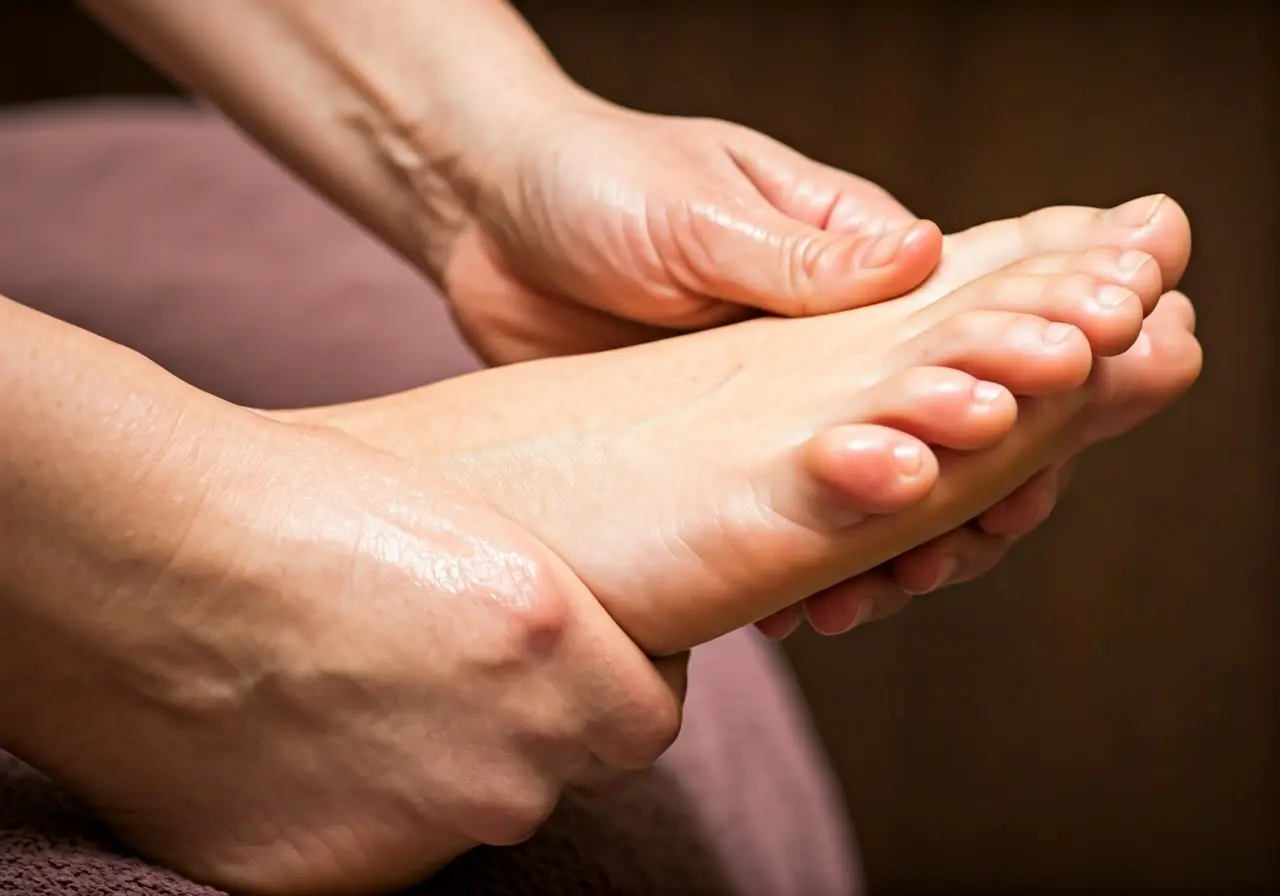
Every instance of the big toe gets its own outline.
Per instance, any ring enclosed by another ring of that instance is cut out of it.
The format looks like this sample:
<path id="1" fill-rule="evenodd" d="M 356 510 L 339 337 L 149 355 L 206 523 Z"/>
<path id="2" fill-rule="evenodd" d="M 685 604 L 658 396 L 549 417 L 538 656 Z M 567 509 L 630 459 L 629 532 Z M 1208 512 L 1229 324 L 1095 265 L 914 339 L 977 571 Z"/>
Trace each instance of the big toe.
<path id="1" fill-rule="evenodd" d="M 1174 199 L 1162 194 L 1135 199 L 1108 210 L 1077 206 L 1059 206 L 1040 209 L 1023 216 L 983 224 L 945 238 L 942 265 L 921 292 L 934 299 L 960 285 L 1032 255 L 1054 252 L 1077 252 L 1104 245 L 1139 250 L 1151 255 L 1159 265 L 1164 289 L 1171 289 L 1184 273 L 1191 253 L 1191 228 L 1186 213 Z"/>

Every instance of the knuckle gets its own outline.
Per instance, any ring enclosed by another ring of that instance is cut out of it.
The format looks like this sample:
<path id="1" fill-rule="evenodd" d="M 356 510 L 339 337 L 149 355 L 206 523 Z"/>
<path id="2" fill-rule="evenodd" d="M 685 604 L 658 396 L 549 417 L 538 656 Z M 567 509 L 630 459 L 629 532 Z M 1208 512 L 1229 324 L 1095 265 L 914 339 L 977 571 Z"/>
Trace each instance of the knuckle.
<path id="1" fill-rule="evenodd" d="M 1108 281 L 1093 273 L 1077 270 L 1072 270 L 1061 273 L 1052 281 L 1051 292 L 1058 297 L 1073 300 L 1077 300 L 1095 295 Z"/>
<path id="2" fill-rule="evenodd" d="M 1045 252 L 1035 254 L 1022 259 L 1009 266 L 1006 270 L 1009 273 L 1028 276 L 1057 274 L 1079 263 L 1079 257 L 1078 253 L 1062 252 Z"/>
<path id="3" fill-rule="evenodd" d="M 947 341 L 959 345 L 965 345 L 985 341 L 990 329 L 991 316 L 989 312 L 983 311 L 966 311 L 952 316 L 945 323 L 945 337 Z"/>
<path id="4" fill-rule="evenodd" d="M 981 298 L 988 307 L 997 308 L 1020 304 L 1027 296 L 1036 296 L 1042 293 L 1052 278 L 1052 273 L 1036 273 L 1024 271 L 1015 271 L 987 278 L 981 281 Z"/>
<path id="5" fill-rule="evenodd" d="M 572 601 L 565 587 L 544 562 L 524 556 L 505 555 L 495 558 L 490 567 L 494 572 L 484 584 L 481 600 L 487 609 L 490 622 L 488 637 L 468 639 L 473 646 L 472 661 L 479 666 L 495 668 L 519 668 L 539 665 L 555 653 L 571 627 L 573 615 Z"/>
<path id="6" fill-rule="evenodd" d="M 922 399 L 931 398 L 940 394 L 950 394 L 972 388 L 974 377 L 962 371 L 945 367 L 926 366 L 912 368 L 901 374 L 901 386 L 905 394 Z"/>
<path id="7" fill-rule="evenodd" d="M 615 759 L 617 767 L 625 769 L 642 769 L 653 765 L 674 743 L 681 729 L 683 712 L 680 701 L 669 691 L 663 689 L 662 693 L 657 693 L 645 699 L 635 701 L 630 708 L 625 730 L 620 740 L 621 749 Z"/>
<path id="8" fill-rule="evenodd" d="M 560 788 L 544 778 L 531 772 L 502 776 L 490 785 L 487 792 L 474 799 L 468 813 L 467 835 L 480 843 L 496 846 L 509 846 L 524 842 L 534 835 L 556 808 L 560 795 Z"/>

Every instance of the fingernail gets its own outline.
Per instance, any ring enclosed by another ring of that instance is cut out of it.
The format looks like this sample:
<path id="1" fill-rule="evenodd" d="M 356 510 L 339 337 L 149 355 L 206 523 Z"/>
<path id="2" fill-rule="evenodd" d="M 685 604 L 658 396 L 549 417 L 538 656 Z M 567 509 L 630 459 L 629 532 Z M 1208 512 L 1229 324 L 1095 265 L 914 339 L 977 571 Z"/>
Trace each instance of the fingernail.
<path id="1" fill-rule="evenodd" d="M 950 557 L 942 562 L 938 576 L 930 585 L 917 589 L 902 589 L 911 596 L 921 596 L 935 591 L 949 583 L 959 570 L 960 565 L 958 559 Z"/>
<path id="2" fill-rule="evenodd" d="M 892 231 L 880 236 L 873 241 L 864 252 L 859 262 L 861 267 L 871 269 L 887 266 L 896 258 L 907 235 L 915 224 Z"/>
<path id="3" fill-rule="evenodd" d="M 786 627 L 782 629 L 765 634 L 770 640 L 782 641 L 794 634 L 801 624 L 804 619 L 804 614 L 801 612 L 793 612 L 786 618 Z"/>
<path id="4" fill-rule="evenodd" d="M 875 607 L 875 602 L 871 599 L 865 599 L 861 603 L 852 623 L 849 628 L 852 630 L 869 621 L 873 614 Z"/>
<path id="5" fill-rule="evenodd" d="M 1056 345 L 1064 343 L 1073 335 L 1075 328 L 1071 325 L 1059 322 L 1055 322 L 1049 324 L 1043 331 L 1042 336 L 1043 340 L 1047 343 Z"/>
<path id="6" fill-rule="evenodd" d="M 951 557 L 944 562 L 940 570 L 938 578 L 930 590 L 935 591 L 944 587 L 951 583 L 959 571 L 960 565 L 958 558 Z"/>
<path id="7" fill-rule="evenodd" d="M 1129 290 L 1113 284 L 1107 284 L 1100 287 L 1096 295 L 1096 300 L 1101 306 L 1112 308 L 1121 306 L 1135 295 Z"/>
<path id="8" fill-rule="evenodd" d="M 972 393 L 975 402 L 983 404 L 993 404 L 1001 398 L 1005 390 L 1003 386 L 995 383 L 984 381 L 978 381 L 973 388 Z"/>
<path id="9" fill-rule="evenodd" d="M 912 443 L 900 443 L 894 447 L 892 452 L 894 459 L 902 473 L 908 476 L 914 476 L 921 472 L 924 465 L 923 452 L 920 445 Z"/>
<path id="10" fill-rule="evenodd" d="M 1105 217 L 1107 221 L 1124 227 L 1135 228 L 1141 227 L 1151 220 L 1166 197 L 1163 193 L 1129 201 L 1106 212 Z"/>

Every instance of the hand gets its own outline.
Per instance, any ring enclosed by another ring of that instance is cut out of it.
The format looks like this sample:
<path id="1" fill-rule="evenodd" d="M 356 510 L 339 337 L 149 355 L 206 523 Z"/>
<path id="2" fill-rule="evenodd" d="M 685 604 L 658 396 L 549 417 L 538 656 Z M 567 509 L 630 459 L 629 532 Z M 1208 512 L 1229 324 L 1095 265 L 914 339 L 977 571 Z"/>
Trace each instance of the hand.
<path id="1" fill-rule="evenodd" d="M 882 189 L 865 180 L 818 163 L 748 128 L 720 121 L 642 114 L 573 93 L 573 100 L 544 98 L 546 112 L 505 144 L 503 153 L 486 153 L 469 215 L 444 265 L 443 278 L 456 319 L 467 338 L 489 363 L 502 364 L 545 356 L 586 353 L 735 321 L 762 311 L 785 316 L 804 316 L 854 307 L 899 295 L 918 285 L 938 263 L 941 237 L 935 225 L 918 220 Z"/>
<path id="2" fill-rule="evenodd" d="M 241 892 L 366 893 L 413 883 L 474 843 L 512 843 L 528 836 L 551 810 L 565 785 L 648 764 L 670 744 L 679 726 L 685 658 L 673 658 L 655 669 L 557 559 L 511 524 L 446 484 L 342 435 L 277 423 L 246 411 L 194 401 L 157 464 L 137 481 L 129 515 L 101 505 L 59 550 L 93 574 L 65 577 L 50 597 L 2 620 L 3 745 L 73 791 L 139 852 L 199 880 Z"/>

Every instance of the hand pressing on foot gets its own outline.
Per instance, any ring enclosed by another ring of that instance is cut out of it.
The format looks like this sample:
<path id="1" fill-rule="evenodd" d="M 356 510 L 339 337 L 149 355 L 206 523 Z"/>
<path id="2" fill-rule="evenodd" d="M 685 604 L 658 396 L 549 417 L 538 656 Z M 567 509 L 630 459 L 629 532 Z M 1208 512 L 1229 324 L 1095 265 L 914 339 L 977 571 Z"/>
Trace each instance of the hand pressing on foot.
<path id="1" fill-rule="evenodd" d="M 1195 316 L 1191 304 L 1182 293 L 1166 292 L 1144 325 L 1142 335 L 1129 350 L 1098 365 L 1092 403 L 1062 455 L 1013 494 L 969 523 L 884 565 L 764 621 L 760 628 L 777 637 L 792 631 L 805 614 L 816 630 L 833 635 L 860 623 L 882 618 L 905 605 L 912 595 L 975 578 L 994 566 L 1016 538 L 1031 531 L 1047 517 L 1069 477 L 1074 455 L 1087 446 L 1120 435 L 1168 407 L 1192 385 L 1200 370 L 1201 349 L 1194 336 Z M 1173 289 L 1185 270 L 1192 245 L 1186 215 L 1174 200 L 1164 196 L 1147 196 L 1107 210 L 1078 207 L 1057 207 L 1038 210 L 1024 217 L 985 224 L 945 238 L 943 260 L 936 272 L 908 298 L 915 302 L 932 302 L 960 285 L 1035 252 L 1076 251 L 1101 244 L 1149 252 L 1159 264 L 1165 291 Z"/>
<path id="2" fill-rule="evenodd" d="M 560 560 L 515 525 L 460 489 L 341 433 L 286 426 L 204 396 L 132 353 L 0 298 L 0 327 L 12 349 L 0 361 L 0 673 L 0 746 L 46 773 L 86 803 L 120 838 L 144 856 L 205 883 L 248 894 L 367 894 L 411 885 L 476 843 L 507 844 L 529 836 L 554 806 L 564 786 L 651 763 L 677 735 L 684 682 L 684 656 L 651 663 Z"/>
<path id="3" fill-rule="evenodd" d="M 574 91 L 521 140 L 503 141 L 502 151 L 485 156 L 474 187 L 464 192 L 465 213 L 439 274 L 462 332 L 487 362 L 498 364 L 621 347 L 767 313 L 801 317 L 841 310 L 901 295 L 919 284 L 938 264 L 942 237 L 936 224 L 918 219 L 880 187 L 860 177 L 823 165 L 752 129 L 725 121 L 639 113 Z"/>
<path id="4" fill-rule="evenodd" d="M 910 298 L 823 317 L 756 320 L 616 351 L 494 369 L 388 398 L 293 415 L 334 426 L 414 460 L 480 497 L 541 540 L 566 561 L 640 647 L 655 655 L 680 651 L 803 600 L 952 528 L 997 502 L 1056 456 L 1066 428 L 1089 403 L 1094 356 L 1117 355 L 1132 346 L 1161 291 L 1160 264 L 1145 253 L 1099 248 L 1033 256 L 937 299 Z M 1040 398 L 1020 411 L 1014 395 Z"/>

